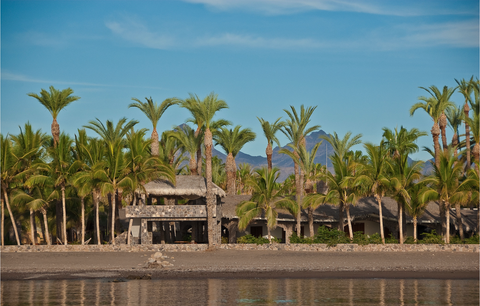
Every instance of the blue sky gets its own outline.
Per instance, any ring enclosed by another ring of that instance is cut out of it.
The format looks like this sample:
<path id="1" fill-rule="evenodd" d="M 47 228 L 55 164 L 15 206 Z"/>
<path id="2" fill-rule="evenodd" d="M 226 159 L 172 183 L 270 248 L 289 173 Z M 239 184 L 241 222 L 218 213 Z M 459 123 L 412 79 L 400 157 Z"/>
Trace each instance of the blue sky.
<path id="1" fill-rule="evenodd" d="M 128 109 L 132 97 L 142 99 L 150 97 L 159 102 L 171 97 L 187 98 L 189 92 L 203 97 L 214 90 L 230 107 L 217 115 L 257 132 L 257 140 L 246 145 L 242 151 L 249 154 L 265 156 L 265 141 L 256 116 L 272 121 L 286 116 L 283 110 L 292 105 L 298 109 L 301 104 L 317 107 L 312 118 L 312 124 L 319 124 L 326 133 L 336 132 L 341 136 L 350 131 L 363 134 L 363 141 L 380 142 L 383 127 L 415 127 L 429 132 L 433 123 L 426 113 L 419 112 L 410 118 L 408 110 L 425 92 L 418 86 L 456 86 L 455 79 L 479 77 L 479 1 L 430 1 L 256 0 L 122 1 L 7 1 L 1 0 L 1 133 L 17 134 L 27 120 L 37 129 L 50 133 L 51 115 L 37 100 L 28 96 L 52 85 L 57 89 L 72 88 L 81 99 L 61 111 L 58 118 L 60 129 L 72 135 L 94 118 L 117 121 L 123 117 L 140 121 L 139 127 L 151 128 L 149 121 L 138 109 Z M 167 110 L 158 127 L 161 132 L 184 122 L 190 116 L 185 109 L 174 107 Z M 419 141 L 419 145 L 433 147 L 430 134 Z M 419 152 L 412 158 L 424 160 L 430 158 L 426 152 Z M 455 93 L 452 100 L 459 104 L 463 103 L 462 95 Z M 287 144 L 286 138 L 280 135 L 281 145 Z M 447 135 L 449 141 L 453 134 L 449 129 Z"/>

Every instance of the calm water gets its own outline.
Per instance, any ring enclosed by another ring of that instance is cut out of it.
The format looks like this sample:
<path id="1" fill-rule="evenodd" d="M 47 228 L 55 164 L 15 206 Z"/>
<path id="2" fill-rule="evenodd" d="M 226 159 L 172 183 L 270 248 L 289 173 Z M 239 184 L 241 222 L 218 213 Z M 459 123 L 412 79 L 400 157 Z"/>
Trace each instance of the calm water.
<path id="1" fill-rule="evenodd" d="M 318 304 L 341 305 L 479 305 L 479 280 L 430 280 L 354 279 L 193 279 L 191 280 L 129 280 L 125 282 L 110 282 L 106 280 L 95 280 L 1 281 L 1 305 L 311 305 Z"/>

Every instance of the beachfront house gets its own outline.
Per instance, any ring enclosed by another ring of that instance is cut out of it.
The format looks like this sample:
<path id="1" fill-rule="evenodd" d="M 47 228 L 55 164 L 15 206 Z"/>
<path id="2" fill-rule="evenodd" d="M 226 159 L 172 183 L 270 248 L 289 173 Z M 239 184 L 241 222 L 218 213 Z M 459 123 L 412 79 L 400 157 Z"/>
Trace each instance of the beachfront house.
<path id="1" fill-rule="evenodd" d="M 227 196 L 221 199 L 222 207 L 222 235 L 228 238 L 229 243 L 235 243 L 237 238 L 249 234 L 258 237 L 267 237 L 266 219 L 262 216 L 254 219 L 243 232 L 238 231 L 238 218 L 235 214 L 235 208 L 237 204 L 250 198 L 250 196 Z M 378 209 L 378 205 L 374 197 L 367 197 L 360 200 L 357 204 L 350 207 L 350 211 L 353 232 L 361 232 L 370 235 L 380 232 Z M 385 196 L 382 200 L 384 233 L 386 237 L 393 236 L 398 238 L 399 234 L 398 219 L 398 205 L 396 201 Z M 439 206 L 435 203 L 431 202 L 422 216 L 418 218 L 417 234 L 420 239 L 422 233 L 434 230 L 441 234 L 441 228 Z M 318 207 L 314 212 L 314 233 L 321 225 L 331 228 L 337 228 L 339 214 L 336 206 L 326 204 Z M 271 231 L 272 236 L 288 244 L 290 235 L 296 230 L 296 222 L 292 215 L 284 211 L 279 211 L 277 228 Z M 463 222 L 465 233 L 474 233 L 476 226 L 477 211 L 467 208 L 462 210 Z M 301 215 L 301 236 L 310 236 L 307 214 L 304 210 Z M 404 214 L 404 230 L 407 236 L 413 236 L 413 220 L 409 215 Z M 452 208 L 450 212 L 451 231 L 455 232 L 458 228 L 455 212 Z M 344 231 L 348 233 L 348 227 L 345 220 Z"/>
<path id="2" fill-rule="evenodd" d="M 155 180 L 144 185 L 146 194 L 137 206 L 126 206 L 122 214 L 127 221 L 133 220 L 132 231 L 132 240 L 134 244 L 181 243 L 197 242 L 202 243 L 208 243 L 208 220 L 206 202 L 206 180 L 203 176 L 189 175 L 177 175 L 175 186 L 166 180 Z M 212 217 L 213 227 L 217 229 L 215 235 L 215 244 L 220 243 L 221 221 L 221 207 L 220 198 L 225 197 L 225 192 L 214 184 L 213 194 L 217 197 L 217 204 Z M 125 243 L 126 234 L 117 237 L 119 243 Z"/>

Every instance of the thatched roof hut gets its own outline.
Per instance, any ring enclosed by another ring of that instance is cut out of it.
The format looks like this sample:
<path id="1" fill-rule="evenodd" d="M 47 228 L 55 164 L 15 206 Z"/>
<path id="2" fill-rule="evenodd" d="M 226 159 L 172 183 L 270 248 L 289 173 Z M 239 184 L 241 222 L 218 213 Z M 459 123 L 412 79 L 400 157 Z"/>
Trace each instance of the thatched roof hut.
<path id="1" fill-rule="evenodd" d="M 179 197 L 191 200 L 194 200 L 199 198 L 206 197 L 207 191 L 206 184 L 206 180 L 204 177 L 196 175 L 176 175 L 176 182 L 175 186 L 167 180 L 155 180 L 143 185 L 148 195 L 163 197 Z M 221 188 L 214 184 L 213 185 L 213 194 L 220 197 L 225 197 L 226 193 Z"/>

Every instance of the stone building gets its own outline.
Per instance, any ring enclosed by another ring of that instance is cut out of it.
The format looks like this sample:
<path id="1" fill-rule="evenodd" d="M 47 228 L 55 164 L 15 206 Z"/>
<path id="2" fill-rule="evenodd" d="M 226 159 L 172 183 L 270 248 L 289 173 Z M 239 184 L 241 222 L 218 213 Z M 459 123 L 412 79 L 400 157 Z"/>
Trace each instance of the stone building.
<path id="1" fill-rule="evenodd" d="M 203 176 L 189 175 L 177 175 L 175 185 L 165 180 L 155 180 L 144 185 L 146 196 L 144 195 L 138 206 L 126 206 L 123 213 L 127 221 L 133 219 L 132 232 L 133 243 L 145 244 L 160 243 L 174 243 L 191 242 L 208 243 L 207 223 L 208 219 L 206 205 L 206 180 Z M 210 219 L 218 230 L 215 235 L 216 243 L 220 243 L 221 219 L 221 207 L 219 199 L 225 196 L 225 192 L 215 184 L 213 192 L 217 199 L 217 207 Z"/>

